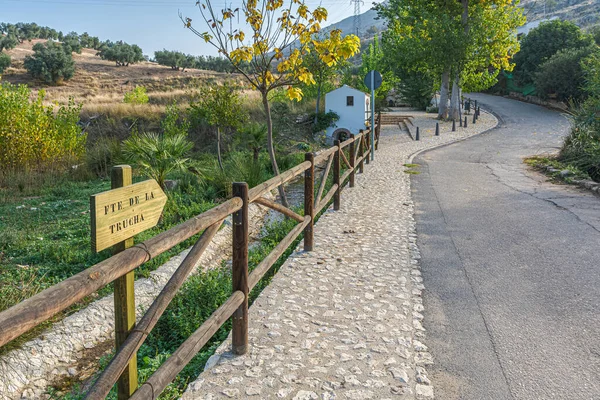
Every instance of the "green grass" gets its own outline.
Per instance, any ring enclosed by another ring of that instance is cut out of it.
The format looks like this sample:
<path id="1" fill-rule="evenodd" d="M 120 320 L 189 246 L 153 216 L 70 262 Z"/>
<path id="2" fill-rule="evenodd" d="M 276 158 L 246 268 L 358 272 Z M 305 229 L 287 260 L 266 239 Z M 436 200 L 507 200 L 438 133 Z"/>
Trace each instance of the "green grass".
<path id="1" fill-rule="evenodd" d="M 220 305 L 224 303 L 231 294 L 231 268 L 224 263 L 220 268 L 200 272 L 189 277 L 156 325 L 138 352 L 138 362 L 139 384 L 145 382 L 150 376 Z M 202 371 L 207 360 L 227 337 L 231 328 L 231 322 L 227 321 L 159 397 L 163 400 L 176 400 L 183 394 L 189 382 L 193 381 Z M 258 245 L 252 247 L 249 252 L 249 269 L 253 270 L 274 248 L 297 223 L 289 218 L 271 224 L 265 228 L 265 233 Z M 300 235 L 265 276 L 250 293 L 250 304 L 254 301 L 260 293 L 270 282 L 272 278 L 302 238 Z M 56 398 L 72 400 L 82 399 L 84 395 L 80 385 L 76 385 L 71 393 L 62 394 L 53 389 L 48 392 Z M 101 359 L 99 363 L 99 370 L 105 368 L 112 354 Z M 107 399 L 117 399 L 114 387 Z M 294 211 L 303 214 L 299 208 Z"/>
<path id="2" fill-rule="evenodd" d="M 159 320 L 138 353 L 139 384 L 144 383 L 157 368 L 231 295 L 231 268 L 225 263 L 219 268 L 200 272 L 189 277 Z M 218 347 L 227 337 L 231 329 L 230 321 L 227 321 L 164 391 L 159 398 L 163 400 L 174 400 L 181 396 L 189 384 L 203 371 L 205 363 Z M 272 251 L 297 223 L 289 218 L 264 226 L 264 234 L 257 245 L 249 249 L 249 266 L 250 272 Z M 251 304 L 271 281 L 273 277 L 302 239 L 301 234 L 289 247 L 251 292 L 249 300 Z M 79 400 L 85 396 L 80 384 L 76 385 L 71 392 L 65 395 L 51 390 L 55 397 L 70 400 Z M 105 368 L 112 354 L 99 361 L 99 371 Z M 114 387 L 107 399 L 117 399 Z M 303 216 L 303 210 L 297 206 L 294 211 Z M 330 174 L 326 187 L 330 188 L 332 183 Z M 322 214 L 326 208 L 316 218 L 317 221 Z"/>
<path id="3" fill-rule="evenodd" d="M 418 164 L 414 164 L 407 163 L 403 164 L 404 167 L 411 168 L 418 168 L 421 166 Z"/>
<path id="4" fill-rule="evenodd" d="M 573 183 L 574 180 L 589 180 L 591 179 L 588 173 L 568 163 L 561 162 L 557 158 L 548 156 L 535 156 L 524 159 L 525 163 L 530 166 L 549 176 L 552 180 L 565 182 L 566 183 Z M 564 170 L 571 171 L 571 175 L 564 177 L 560 175 L 560 171 Z M 556 172 L 551 172 L 546 170 L 547 166 L 559 170 Z"/>

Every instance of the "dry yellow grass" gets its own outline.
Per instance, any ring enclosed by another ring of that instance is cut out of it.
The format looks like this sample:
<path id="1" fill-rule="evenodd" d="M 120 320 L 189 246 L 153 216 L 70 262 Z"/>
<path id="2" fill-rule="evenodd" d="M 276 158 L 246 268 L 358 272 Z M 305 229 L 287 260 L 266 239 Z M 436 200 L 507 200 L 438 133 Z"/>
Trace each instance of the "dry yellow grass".
<path id="1" fill-rule="evenodd" d="M 40 89 L 46 90 L 46 102 L 66 102 L 71 97 L 84 106 L 84 113 L 90 115 L 100 112 L 108 112 L 112 115 L 120 115 L 124 112 L 132 111 L 135 117 L 138 113 L 164 110 L 164 105 L 181 101 L 189 102 L 196 88 L 203 84 L 231 79 L 240 80 L 236 75 L 201 70 L 189 69 L 184 72 L 178 71 L 154 63 L 144 62 L 126 67 L 118 67 L 112 62 L 101 60 L 93 49 L 83 49 L 81 54 L 73 54 L 76 69 L 74 77 L 60 86 L 50 86 L 35 80 L 28 74 L 23 65 L 25 57 L 33 53 L 32 45 L 45 40 L 35 40 L 30 43 L 26 42 L 7 52 L 12 58 L 12 65 L 3 76 L 1 80 L 15 84 L 28 84 L 32 89 L 35 96 Z M 133 108 L 129 105 L 122 104 L 124 93 L 131 90 L 136 86 L 145 86 L 151 103 L 143 112 L 141 108 Z"/>

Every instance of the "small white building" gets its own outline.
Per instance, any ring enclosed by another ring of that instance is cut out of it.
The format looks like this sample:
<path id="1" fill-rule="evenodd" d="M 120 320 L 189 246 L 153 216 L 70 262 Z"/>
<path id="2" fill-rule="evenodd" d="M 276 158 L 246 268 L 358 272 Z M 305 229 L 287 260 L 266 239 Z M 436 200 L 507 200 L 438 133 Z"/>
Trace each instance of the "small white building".
<path id="1" fill-rule="evenodd" d="M 366 129 L 366 122 L 370 115 L 370 97 L 366 93 L 345 85 L 326 94 L 325 99 L 325 108 L 326 112 L 332 111 L 339 115 L 339 119 L 335 124 L 335 126 L 327 128 L 326 132 L 328 140 L 333 141 L 342 138 L 347 138 L 349 134 L 357 134 L 362 129 Z"/>

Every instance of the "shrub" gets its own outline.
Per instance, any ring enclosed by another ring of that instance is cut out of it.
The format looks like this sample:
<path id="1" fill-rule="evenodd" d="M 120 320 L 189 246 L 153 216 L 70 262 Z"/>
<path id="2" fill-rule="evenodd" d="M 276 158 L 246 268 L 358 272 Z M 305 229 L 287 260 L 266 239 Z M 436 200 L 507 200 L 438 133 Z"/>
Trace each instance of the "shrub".
<path id="1" fill-rule="evenodd" d="M 583 99 L 585 92 L 583 88 L 584 83 L 584 75 L 581 62 L 597 50 L 590 46 L 585 48 L 560 50 L 541 65 L 535 76 L 535 84 L 538 94 L 542 98 L 547 98 L 552 95 L 556 96 L 557 100 L 563 101 L 570 100 L 578 101 Z"/>
<path id="2" fill-rule="evenodd" d="M 9 55 L 2 53 L 0 53 L 0 74 L 1 74 L 10 66 L 11 62 L 11 58 Z"/>
<path id="3" fill-rule="evenodd" d="M 430 104 L 434 94 L 434 80 L 431 75 L 417 72 L 404 75 L 398 86 L 398 90 L 403 100 L 411 106 L 419 110 L 426 110 Z"/>
<path id="4" fill-rule="evenodd" d="M 130 44 L 120 41 L 114 43 L 109 41 L 107 41 L 100 46 L 101 48 L 97 55 L 101 57 L 103 60 L 114 61 L 117 66 L 126 66 L 140 62 L 145 60 L 142 50 L 139 46 Z"/>
<path id="5" fill-rule="evenodd" d="M 149 98 L 146 92 L 146 88 L 143 86 L 137 86 L 130 91 L 125 93 L 124 98 L 124 103 L 133 104 L 146 104 L 149 102 Z"/>
<path id="6" fill-rule="evenodd" d="M 74 62 L 71 55 L 70 48 L 65 49 L 62 45 L 54 42 L 47 42 L 45 43 L 38 43 L 33 46 L 34 54 L 25 58 L 24 65 L 27 70 L 33 77 L 44 80 L 48 83 L 60 83 L 64 80 L 69 80 L 75 73 Z"/>
<path id="7" fill-rule="evenodd" d="M 332 111 L 326 112 L 321 112 L 316 115 L 316 123 L 312 127 L 313 133 L 321 132 L 334 125 L 339 119 L 339 115 Z M 315 120 L 315 115 L 314 114 L 310 116 L 310 120 Z"/>
<path id="8" fill-rule="evenodd" d="M 99 177 L 109 177 L 112 166 L 120 163 L 123 159 L 121 143 L 117 138 L 101 137 L 94 143 L 88 147 L 86 155 L 86 163 L 89 171 Z"/>
<path id="9" fill-rule="evenodd" d="M 596 54 L 581 63 L 584 71 L 585 83 L 584 87 L 588 97 L 575 111 L 572 131 L 566 139 L 559 155 L 559 159 L 587 172 L 593 179 L 600 182 L 600 118 L 597 111 L 600 110 L 600 55 Z"/>
<path id="10" fill-rule="evenodd" d="M 590 46 L 593 42 L 593 38 L 589 35 L 583 33 L 578 26 L 568 21 L 553 20 L 548 22 L 543 22 L 536 28 L 531 30 L 521 41 L 521 47 L 519 52 L 515 54 L 514 61 L 516 65 L 514 70 L 515 78 L 520 85 L 524 85 L 533 83 L 537 71 L 540 65 L 560 50 L 581 48 Z"/>
<path id="11" fill-rule="evenodd" d="M 187 55 L 181 52 L 175 51 L 169 51 L 165 49 L 161 51 L 155 51 L 155 61 L 160 65 L 168 66 L 172 69 L 178 71 L 180 70 L 185 71 L 186 68 L 190 68 L 194 66 L 196 62 L 195 57 L 191 55 Z"/>
<path id="12" fill-rule="evenodd" d="M 185 136 L 180 134 L 171 136 L 161 135 L 154 133 L 145 133 L 141 134 L 135 134 L 123 142 L 123 155 L 130 162 L 140 168 L 142 173 L 157 181 L 160 187 L 164 189 L 164 183 L 169 173 L 178 170 L 185 170 L 189 160 L 187 156 L 193 145 Z"/>
<path id="13" fill-rule="evenodd" d="M 86 134 L 82 133 L 77 124 L 81 107 L 72 99 L 66 104 L 56 106 L 44 106 L 43 101 L 46 93 L 41 89 L 35 101 L 30 101 L 31 91 L 27 86 L 23 85 L 16 86 L 5 83 L 0 86 L 0 164 L 3 169 L 23 170 L 32 169 L 42 170 L 57 165 L 63 166 L 81 158 L 85 152 Z"/>

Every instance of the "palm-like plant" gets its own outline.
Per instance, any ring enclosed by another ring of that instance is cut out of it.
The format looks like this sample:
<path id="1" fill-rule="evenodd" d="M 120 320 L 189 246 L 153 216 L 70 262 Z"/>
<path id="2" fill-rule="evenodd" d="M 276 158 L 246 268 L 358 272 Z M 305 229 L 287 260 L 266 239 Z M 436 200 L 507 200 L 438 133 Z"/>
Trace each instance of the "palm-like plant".
<path id="1" fill-rule="evenodd" d="M 246 146 L 252 150 L 253 154 L 253 158 L 254 162 L 258 162 L 260 152 L 263 148 L 265 144 L 267 135 L 267 126 L 259 123 L 254 122 L 247 125 L 247 126 L 240 130 L 241 138 L 241 142 Z"/>
<path id="2" fill-rule="evenodd" d="M 174 170 L 184 170 L 189 161 L 188 154 L 194 144 L 188 140 L 184 134 L 168 135 L 161 135 L 154 133 L 145 133 L 141 134 L 135 134 L 123 142 L 123 154 L 127 160 L 141 169 L 142 173 L 156 180 L 163 190 L 167 175 Z"/>

